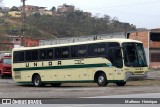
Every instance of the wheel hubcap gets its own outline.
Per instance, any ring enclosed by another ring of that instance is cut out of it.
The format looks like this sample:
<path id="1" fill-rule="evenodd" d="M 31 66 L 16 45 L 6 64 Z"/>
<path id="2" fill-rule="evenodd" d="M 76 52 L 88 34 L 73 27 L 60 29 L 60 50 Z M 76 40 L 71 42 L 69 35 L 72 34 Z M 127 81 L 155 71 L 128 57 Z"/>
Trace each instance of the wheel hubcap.
<path id="1" fill-rule="evenodd" d="M 40 79 L 35 79 L 34 83 L 35 83 L 36 86 L 38 86 L 40 81 L 38 80 Z"/>
<path id="2" fill-rule="evenodd" d="M 104 78 L 105 77 L 101 76 L 98 78 L 98 82 L 101 83 L 104 81 Z"/>

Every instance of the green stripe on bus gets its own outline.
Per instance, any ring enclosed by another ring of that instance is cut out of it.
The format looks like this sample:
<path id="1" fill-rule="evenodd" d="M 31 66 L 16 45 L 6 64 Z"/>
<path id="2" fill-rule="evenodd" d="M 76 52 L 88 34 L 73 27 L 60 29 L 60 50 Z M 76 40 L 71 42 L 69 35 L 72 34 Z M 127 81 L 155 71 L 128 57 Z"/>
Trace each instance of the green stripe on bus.
<path id="1" fill-rule="evenodd" d="M 58 66 L 52 66 L 38 67 L 33 67 L 19 68 L 15 68 L 12 70 L 17 71 L 22 71 L 35 70 L 43 70 L 56 69 L 67 69 L 80 68 L 88 68 L 101 67 L 107 67 L 109 66 L 105 63 L 100 63 L 102 64 L 90 64 L 76 65 L 72 65 Z"/>

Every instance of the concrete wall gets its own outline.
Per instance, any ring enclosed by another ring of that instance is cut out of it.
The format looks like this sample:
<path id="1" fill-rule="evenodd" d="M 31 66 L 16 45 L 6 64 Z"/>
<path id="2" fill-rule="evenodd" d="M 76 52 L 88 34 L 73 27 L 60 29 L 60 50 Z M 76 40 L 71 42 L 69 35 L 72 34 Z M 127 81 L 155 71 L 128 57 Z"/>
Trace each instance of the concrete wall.
<path id="1" fill-rule="evenodd" d="M 40 40 L 39 43 L 40 46 L 45 45 L 50 45 L 59 44 L 70 43 L 79 42 L 88 41 L 92 41 L 96 39 L 100 39 L 111 38 L 125 38 L 125 33 L 124 32 L 120 32 L 120 33 L 107 34 L 95 35 L 84 36 L 76 37 L 72 37 L 62 38 L 50 40 Z"/>

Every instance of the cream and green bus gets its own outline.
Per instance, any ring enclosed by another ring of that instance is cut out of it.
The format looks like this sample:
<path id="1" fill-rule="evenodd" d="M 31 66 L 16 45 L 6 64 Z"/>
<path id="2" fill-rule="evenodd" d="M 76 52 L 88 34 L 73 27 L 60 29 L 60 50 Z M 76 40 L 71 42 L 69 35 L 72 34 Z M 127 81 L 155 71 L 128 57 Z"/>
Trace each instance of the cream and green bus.
<path id="1" fill-rule="evenodd" d="M 124 39 L 105 39 L 103 40 L 99 40 L 83 42 L 63 44 L 53 45 L 49 45 L 36 47 L 32 47 L 14 48 L 12 51 L 13 56 L 12 61 L 12 72 L 13 78 L 16 83 L 32 83 L 35 87 L 43 86 L 46 84 L 50 84 L 53 86 L 59 86 L 63 83 L 87 83 L 91 82 L 96 83 L 100 86 L 105 86 L 109 83 L 114 83 L 118 86 L 125 86 L 126 82 L 134 78 L 144 78 L 147 76 L 146 72 L 148 69 L 144 50 L 142 42 L 134 40 Z"/>

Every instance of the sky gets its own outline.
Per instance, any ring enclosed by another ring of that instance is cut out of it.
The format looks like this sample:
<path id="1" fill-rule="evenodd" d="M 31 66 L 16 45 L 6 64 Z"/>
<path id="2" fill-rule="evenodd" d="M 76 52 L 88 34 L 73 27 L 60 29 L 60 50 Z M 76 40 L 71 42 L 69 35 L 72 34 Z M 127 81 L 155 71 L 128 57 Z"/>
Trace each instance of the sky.
<path id="1" fill-rule="evenodd" d="M 47 9 L 51 9 L 54 5 L 57 9 L 57 7 L 65 3 L 69 5 L 74 5 L 75 7 L 76 8 L 82 10 L 86 12 L 91 12 L 93 16 L 96 16 L 101 17 L 106 14 L 112 17 L 117 17 L 119 21 L 124 22 L 130 23 L 131 24 L 136 25 L 137 28 L 144 28 L 151 29 L 160 28 L 160 0 L 26 0 L 26 5 L 31 5 L 47 7 Z M 3 6 L 5 7 L 20 6 L 22 5 L 21 0 L 3 0 Z"/>

